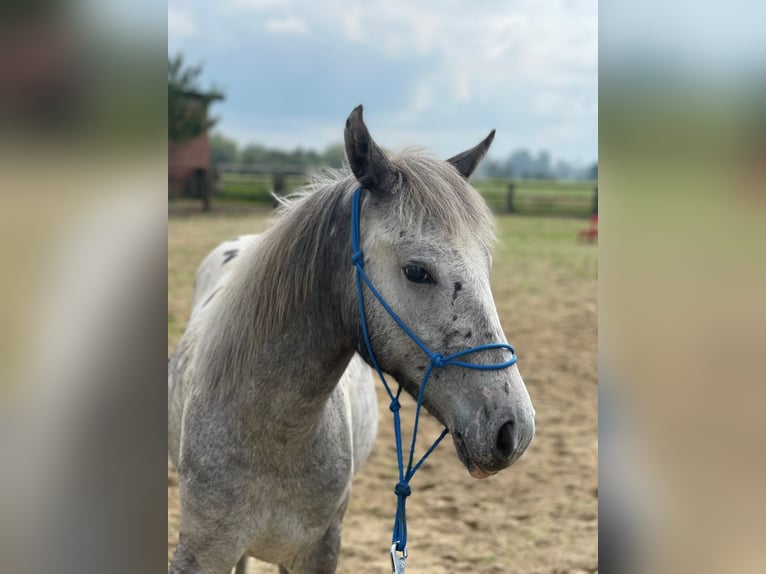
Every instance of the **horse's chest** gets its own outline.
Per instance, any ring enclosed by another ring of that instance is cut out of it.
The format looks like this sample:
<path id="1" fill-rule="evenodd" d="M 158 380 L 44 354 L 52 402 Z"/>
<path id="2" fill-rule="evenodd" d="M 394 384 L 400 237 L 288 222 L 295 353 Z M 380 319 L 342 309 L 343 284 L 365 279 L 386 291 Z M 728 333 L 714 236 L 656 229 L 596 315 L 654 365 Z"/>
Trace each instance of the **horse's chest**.
<path id="1" fill-rule="evenodd" d="M 263 560 L 280 563 L 287 563 L 293 557 L 320 540 L 334 519 L 347 502 L 351 484 L 351 464 L 341 464 L 337 467 L 325 468 L 323 473 L 319 474 L 308 472 L 299 480 L 292 480 L 288 477 L 273 481 L 266 482 L 264 491 L 270 495 L 263 499 L 263 505 L 256 509 L 257 530 L 249 551 L 251 555 Z"/>
<path id="2" fill-rule="evenodd" d="M 327 413 L 314 440 L 297 454 L 293 452 L 290 456 L 285 458 L 279 469 L 273 469 L 258 476 L 257 485 L 252 494 L 260 503 L 254 504 L 256 531 L 250 550 L 251 554 L 263 560 L 284 563 L 321 539 L 333 521 L 337 521 L 348 501 L 354 469 L 351 442 L 351 433 L 342 395 L 338 394 L 329 400 Z"/>

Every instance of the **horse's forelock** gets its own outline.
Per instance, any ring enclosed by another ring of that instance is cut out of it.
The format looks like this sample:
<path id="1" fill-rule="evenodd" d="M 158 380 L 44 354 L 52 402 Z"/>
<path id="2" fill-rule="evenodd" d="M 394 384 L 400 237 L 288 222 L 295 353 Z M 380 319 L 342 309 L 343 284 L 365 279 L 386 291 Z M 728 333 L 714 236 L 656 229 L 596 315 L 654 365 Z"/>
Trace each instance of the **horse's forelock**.
<path id="1" fill-rule="evenodd" d="M 494 229 L 492 215 L 485 202 L 478 192 L 470 186 L 453 165 L 435 158 L 419 150 L 411 149 L 391 158 L 391 162 L 403 175 L 406 180 L 404 192 L 394 195 L 392 209 L 404 226 L 417 228 L 426 218 L 436 226 L 446 230 L 449 235 L 459 240 L 471 238 L 476 238 L 486 247 L 494 241 Z"/>
<path id="2" fill-rule="evenodd" d="M 445 229 L 450 236 L 457 238 L 471 237 L 476 238 L 485 246 L 494 243 L 494 228 L 492 215 L 481 195 L 466 182 L 453 165 L 433 157 L 418 148 L 408 148 L 399 154 L 390 157 L 391 164 L 399 171 L 404 181 L 402 187 L 387 194 L 383 201 L 398 219 L 401 225 L 409 228 L 416 227 L 426 218 L 436 226 Z M 349 200 L 351 194 L 358 184 L 347 170 L 326 170 L 313 178 L 310 184 L 295 194 L 283 200 L 278 215 L 278 219 L 288 219 L 291 226 L 295 225 L 303 229 L 311 226 L 312 211 L 299 209 L 309 196 L 317 192 L 334 191 L 324 196 L 328 200 L 339 193 Z"/>

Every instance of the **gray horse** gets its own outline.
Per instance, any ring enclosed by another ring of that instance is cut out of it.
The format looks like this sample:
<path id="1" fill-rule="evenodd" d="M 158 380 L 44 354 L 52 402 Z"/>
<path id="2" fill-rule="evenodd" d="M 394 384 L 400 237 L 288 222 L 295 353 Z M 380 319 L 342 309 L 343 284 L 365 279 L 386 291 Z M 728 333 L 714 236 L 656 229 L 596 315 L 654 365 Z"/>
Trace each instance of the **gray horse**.
<path id="1" fill-rule="evenodd" d="M 340 548 L 342 518 L 350 498 L 352 478 L 370 454 L 378 427 L 374 385 L 361 329 L 350 238 L 351 198 L 357 186 L 365 188 L 361 224 L 365 271 L 395 311 L 429 347 L 447 354 L 484 343 L 505 341 L 490 289 L 492 216 L 479 194 L 466 182 L 491 144 L 495 131 L 475 147 L 444 162 L 413 150 L 388 158 L 370 137 L 359 105 L 346 121 L 345 146 L 351 170 L 328 173 L 285 206 L 278 221 L 263 235 L 236 238 L 216 248 L 199 267 L 190 322 L 169 363 L 168 439 L 170 456 L 178 469 L 181 505 L 180 535 L 170 572 L 224 574 L 246 554 L 281 566 L 279 571 L 294 574 L 335 572 Z M 423 396 L 423 406 L 450 430 L 459 459 L 474 478 L 485 478 L 512 464 L 524 451 L 534 435 L 534 409 L 516 365 L 495 372 L 447 368 L 435 372 Z M 365 306 L 372 347 L 382 368 L 415 397 L 429 360 L 367 292 Z M 489 350 L 476 359 L 487 364 L 507 360 L 500 350 Z"/>

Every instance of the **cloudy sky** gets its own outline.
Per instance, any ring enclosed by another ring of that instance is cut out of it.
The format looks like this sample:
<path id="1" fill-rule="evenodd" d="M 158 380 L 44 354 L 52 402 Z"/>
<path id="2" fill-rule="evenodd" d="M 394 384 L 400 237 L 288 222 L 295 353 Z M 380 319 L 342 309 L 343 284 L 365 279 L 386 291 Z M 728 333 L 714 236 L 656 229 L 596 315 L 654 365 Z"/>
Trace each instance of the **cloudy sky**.
<path id="1" fill-rule="evenodd" d="M 585 165 L 597 159 L 598 65 L 597 0 L 444 0 L 440 1 L 352 0 L 168 0 L 168 50 L 171 55 L 183 53 L 187 62 L 204 64 L 203 87 L 213 82 L 225 91 L 227 98 L 212 109 L 221 119 L 218 129 L 243 144 L 253 142 L 290 149 L 299 145 L 319 149 L 342 140 L 344 120 L 355 105 L 364 103 L 366 121 L 378 143 L 392 150 L 415 144 L 447 157 L 477 143 L 492 127 L 498 130 L 491 155 L 500 159 L 519 147 L 550 150 L 554 158 Z"/>

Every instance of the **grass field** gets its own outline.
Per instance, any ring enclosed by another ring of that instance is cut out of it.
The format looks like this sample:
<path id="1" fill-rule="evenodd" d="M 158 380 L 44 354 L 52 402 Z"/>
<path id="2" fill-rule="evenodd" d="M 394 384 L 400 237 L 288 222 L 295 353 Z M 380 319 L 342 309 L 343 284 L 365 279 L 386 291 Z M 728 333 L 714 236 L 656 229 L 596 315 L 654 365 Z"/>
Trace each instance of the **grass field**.
<path id="1" fill-rule="evenodd" d="M 536 410 L 536 436 L 527 452 L 512 468 L 482 482 L 471 479 L 458 461 L 450 444 L 439 448 L 420 471 L 408 506 L 411 568 L 419 572 L 536 573 L 597 571 L 598 480 L 597 469 L 597 248 L 577 241 L 577 231 L 588 224 L 580 218 L 497 215 L 492 286 L 500 318 L 510 343 L 516 347 L 520 368 Z M 168 352 L 177 344 L 189 315 L 195 269 L 207 252 L 224 239 L 266 229 L 272 210 L 258 203 L 229 200 L 215 204 L 212 213 L 201 214 L 197 201 L 171 201 L 168 224 Z M 385 571 L 390 565 L 386 552 L 395 502 L 390 416 L 381 386 L 378 390 L 380 430 L 372 457 L 355 478 L 350 506 L 345 518 L 339 573 Z M 175 471 L 168 469 L 168 551 L 170 557 L 177 540 L 179 509 Z M 424 437 L 435 437 L 440 430 L 436 421 L 427 415 L 420 423 Z M 406 433 L 412 414 L 412 400 L 405 400 L 401 409 Z M 274 572 L 275 567 L 251 561 L 250 574 Z"/>
<path id="2" fill-rule="evenodd" d="M 515 200 L 518 214 L 537 215 L 558 215 L 578 217 L 588 217 L 591 213 L 592 201 L 595 182 L 585 181 L 566 182 L 547 180 L 519 180 L 515 182 L 516 188 Z M 226 172 L 221 174 L 219 183 L 221 192 L 219 199 L 225 202 L 246 200 L 270 204 L 271 200 L 270 193 L 273 187 L 272 176 Z M 472 183 L 494 211 L 500 213 L 507 211 L 508 180 L 477 180 Z M 287 176 L 286 181 L 287 194 L 307 183 L 307 178 L 299 176 Z"/>

